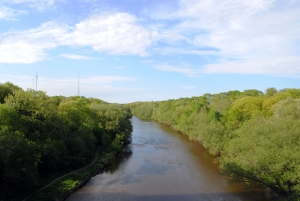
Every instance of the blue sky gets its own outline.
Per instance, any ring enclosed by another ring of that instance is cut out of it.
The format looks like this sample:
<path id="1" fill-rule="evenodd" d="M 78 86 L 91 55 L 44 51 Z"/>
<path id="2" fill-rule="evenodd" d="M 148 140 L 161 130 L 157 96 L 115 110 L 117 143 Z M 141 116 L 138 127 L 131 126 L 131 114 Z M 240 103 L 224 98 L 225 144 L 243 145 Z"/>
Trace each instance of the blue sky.
<path id="1" fill-rule="evenodd" d="M 278 89 L 289 88 L 299 88 L 300 84 L 300 0 L 221 0 L 71 0 L 0 0 L 0 83 L 9 81 L 24 88 L 35 88 L 35 77 L 38 71 L 38 90 L 44 90 L 49 96 L 56 95 L 73 96 L 78 94 L 78 73 L 80 78 L 80 95 L 87 97 L 95 97 L 110 102 L 125 103 L 137 101 L 155 101 L 203 95 L 205 93 L 218 93 L 233 90 L 257 89 L 263 91 L 271 86 Z"/>

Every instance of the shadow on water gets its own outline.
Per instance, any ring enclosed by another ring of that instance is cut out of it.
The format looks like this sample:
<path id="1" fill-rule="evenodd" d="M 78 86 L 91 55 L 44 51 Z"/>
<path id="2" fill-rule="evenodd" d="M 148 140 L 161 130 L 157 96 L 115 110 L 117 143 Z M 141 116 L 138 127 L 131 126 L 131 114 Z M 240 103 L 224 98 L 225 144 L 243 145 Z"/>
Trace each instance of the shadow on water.
<path id="1" fill-rule="evenodd" d="M 103 173 L 108 173 L 112 174 L 118 170 L 121 163 L 126 162 L 132 155 L 132 151 L 130 147 L 130 145 L 128 145 L 123 149 L 129 150 L 127 151 L 123 151 L 117 154 L 115 158 L 111 163 L 110 165 L 104 168 Z"/>
<path id="2" fill-rule="evenodd" d="M 183 194 L 161 195 L 139 195 L 124 193 L 103 193 L 105 192 L 97 193 L 98 192 L 93 193 L 89 192 L 88 194 L 83 193 L 79 195 L 78 196 L 79 199 L 82 198 L 82 200 L 96 200 L 93 198 L 97 197 L 101 200 L 113 200 L 110 198 L 123 198 L 120 200 L 125 201 L 179 201 L 232 201 L 240 201 L 241 198 L 245 201 L 261 201 L 265 199 L 259 195 L 253 195 L 253 193 L 247 193 L 249 192 L 241 193 L 234 193 L 236 197 L 232 197 L 233 193 L 212 193 L 190 194 Z"/>

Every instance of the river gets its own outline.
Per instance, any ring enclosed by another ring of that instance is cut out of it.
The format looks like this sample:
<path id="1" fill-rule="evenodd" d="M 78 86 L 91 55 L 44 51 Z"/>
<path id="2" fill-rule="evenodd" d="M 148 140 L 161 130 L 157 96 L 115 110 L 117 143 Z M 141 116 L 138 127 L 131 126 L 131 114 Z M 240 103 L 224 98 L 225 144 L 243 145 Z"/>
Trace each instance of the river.
<path id="1" fill-rule="evenodd" d="M 143 121 L 133 116 L 132 121 L 133 127 L 132 142 L 128 147 L 132 150 L 132 154 L 124 154 L 120 156 L 102 173 L 94 177 L 83 187 L 70 196 L 67 201 L 145 201 L 163 201 L 167 200 L 178 201 L 186 200 L 220 201 L 241 201 L 266 200 L 264 193 L 248 189 L 246 185 L 240 184 L 228 185 L 226 176 L 220 174 L 216 164 L 214 162 L 214 157 L 210 155 L 199 143 L 189 141 L 187 137 L 169 128 L 168 126 L 153 122 Z"/>

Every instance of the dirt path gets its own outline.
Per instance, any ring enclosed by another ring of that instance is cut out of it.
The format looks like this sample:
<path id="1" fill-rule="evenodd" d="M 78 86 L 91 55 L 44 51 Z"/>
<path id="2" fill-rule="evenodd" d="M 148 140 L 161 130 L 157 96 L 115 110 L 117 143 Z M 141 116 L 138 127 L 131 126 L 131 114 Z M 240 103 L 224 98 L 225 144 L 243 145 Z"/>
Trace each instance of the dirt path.
<path id="1" fill-rule="evenodd" d="M 41 191 L 45 189 L 53 184 L 59 180 L 65 177 L 70 175 L 81 171 L 89 167 L 94 164 L 97 160 L 99 156 L 99 154 L 100 146 L 96 152 L 94 160 L 88 165 L 80 169 L 76 170 L 73 171 L 63 175 L 54 180 L 45 186 L 38 190 L 33 193 L 21 201 L 25 201 L 29 198 L 36 193 Z"/>

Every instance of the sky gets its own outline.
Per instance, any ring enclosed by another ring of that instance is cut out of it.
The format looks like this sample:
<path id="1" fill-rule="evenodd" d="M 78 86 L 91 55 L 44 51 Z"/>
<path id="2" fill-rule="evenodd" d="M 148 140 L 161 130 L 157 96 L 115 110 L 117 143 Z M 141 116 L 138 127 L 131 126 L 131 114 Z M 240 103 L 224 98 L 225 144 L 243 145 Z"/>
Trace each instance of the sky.
<path id="1" fill-rule="evenodd" d="M 294 0 L 145 0 L 0 0 L 0 83 L 11 82 L 26 90 L 31 88 L 45 91 L 48 95 L 81 96 L 98 98 L 111 103 L 126 103 L 138 101 L 157 101 L 185 97 L 200 96 L 206 93 L 214 94 L 234 90 L 258 89 L 264 92 L 267 88 L 274 87 L 279 90 L 286 88 L 300 88 L 300 0 Z"/>

